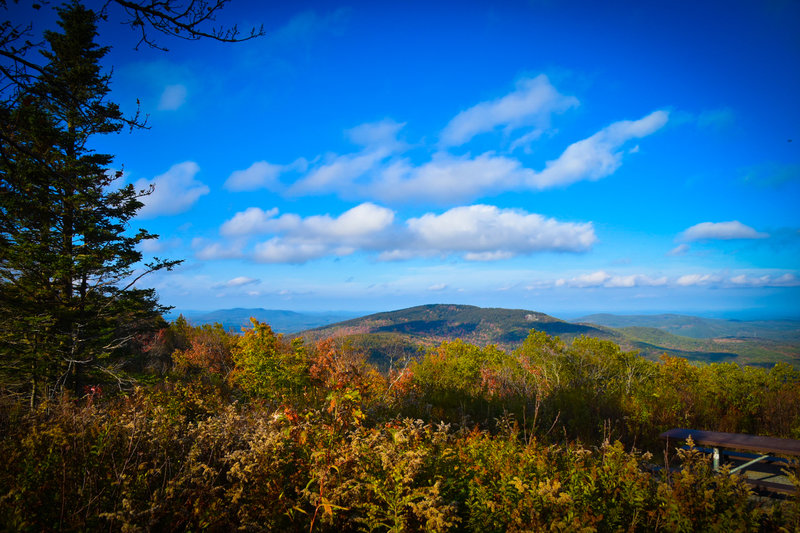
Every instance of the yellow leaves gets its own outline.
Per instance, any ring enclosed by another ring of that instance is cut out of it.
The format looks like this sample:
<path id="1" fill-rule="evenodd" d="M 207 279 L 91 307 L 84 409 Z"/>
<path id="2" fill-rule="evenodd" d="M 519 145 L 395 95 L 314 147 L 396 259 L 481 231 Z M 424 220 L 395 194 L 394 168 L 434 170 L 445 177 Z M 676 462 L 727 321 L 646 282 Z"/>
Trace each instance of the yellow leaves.
<path id="1" fill-rule="evenodd" d="M 518 476 L 514 476 L 509 482 L 512 486 L 516 488 L 519 493 L 521 494 L 525 492 L 529 489 L 529 485 L 525 484 Z"/>

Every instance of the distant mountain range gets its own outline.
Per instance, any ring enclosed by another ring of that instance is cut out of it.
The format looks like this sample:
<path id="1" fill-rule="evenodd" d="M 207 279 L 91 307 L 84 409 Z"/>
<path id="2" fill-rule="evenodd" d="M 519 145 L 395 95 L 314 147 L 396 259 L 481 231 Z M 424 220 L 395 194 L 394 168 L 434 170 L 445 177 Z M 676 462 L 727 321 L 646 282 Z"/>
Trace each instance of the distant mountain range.
<path id="1" fill-rule="evenodd" d="M 614 328 L 639 327 L 655 328 L 672 334 L 699 339 L 706 339 L 724 337 L 756 338 L 769 339 L 779 341 L 797 341 L 800 334 L 800 320 L 747 321 L 715 319 L 673 314 L 643 315 L 631 315 L 593 314 L 574 320 L 577 322 L 594 324 Z"/>
<path id="2" fill-rule="evenodd" d="M 198 311 L 184 310 L 171 312 L 167 318 L 173 320 L 181 314 L 192 324 L 196 325 L 220 323 L 227 330 L 233 330 L 238 333 L 242 327 L 251 327 L 250 317 L 255 318 L 270 325 L 273 330 L 279 333 L 293 333 L 330 324 L 358 316 L 358 313 L 333 311 L 316 313 L 302 313 L 285 310 L 269 310 L 261 308 L 236 308 L 211 311 Z"/>
<path id="3" fill-rule="evenodd" d="M 301 313 L 291 311 L 241 308 L 204 312 L 182 311 L 191 324 L 221 323 L 225 328 L 236 331 L 249 326 L 251 316 L 270 325 L 277 332 L 302 336 L 312 341 L 327 337 L 343 338 L 353 346 L 366 352 L 374 363 L 384 368 L 391 365 L 393 359 L 414 356 L 419 350 L 456 338 L 478 345 L 494 344 L 506 350 L 516 349 L 533 329 L 557 336 L 568 342 L 581 335 L 611 340 L 626 350 L 638 350 L 647 358 L 656 359 L 665 353 L 698 361 L 733 361 L 743 364 L 771 366 L 782 360 L 800 368 L 800 321 L 746 321 L 711 319 L 673 314 L 624 316 L 607 314 L 590 315 L 568 322 L 539 312 L 518 309 L 486 308 L 464 305 L 433 304 L 357 317 L 357 313 L 337 312 Z"/>
<path id="4" fill-rule="evenodd" d="M 312 340 L 331 336 L 344 338 L 365 350 L 377 364 L 383 352 L 408 353 L 411 347 L 426 347 L 457 338 L 478 345 L 494 344 L 509 351 L 517 348 L 533 329 L 570 341 L 581 335 L 610 340 L 627 350 L 638 350 L 644 356 L 654 360 L 664 354 L 679 356 L 698 361 L 734 361 L 744 364 L 771 366 L 782 360 L 800 368 L 800 322 L 782 321 L 740 322 L 661 314 L 662 319 L 643 316 L 592 315 L 575 322 L 567 322 L 539 312 L 517 309 L 485 308 L 463 305 L 445 305 L 439 304 L 414 307 L 406 309 L 369 315 L 304 331 L 299 334 Z M 682 328 L 698 337 L 693 337 L 673 334 L 669 328 Z M 617 327 L 606 325 L 613 320 Z"/>

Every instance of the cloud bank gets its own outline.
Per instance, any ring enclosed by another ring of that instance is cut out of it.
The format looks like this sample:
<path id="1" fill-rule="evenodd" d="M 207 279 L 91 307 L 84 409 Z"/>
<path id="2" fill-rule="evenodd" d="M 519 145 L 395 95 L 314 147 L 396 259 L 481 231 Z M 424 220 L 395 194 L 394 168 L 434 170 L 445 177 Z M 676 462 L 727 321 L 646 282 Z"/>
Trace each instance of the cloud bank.
<path id="1" fill-rule="evenodd" d="M 304 217 L 289 213 L 278 216 L 278 209 L 250 208 L 236 214 L 221 226 L 220 233 L 226 237 L 244 238 L 271 233 L 270 239 L 255 244 L 250 257 L 258 262 L 275 263 L 300 263 L 328 256 L 335 257 L 361 252 L 374 253 L 381 260 L 402 260 L 422 257 L 458 255 L 469 261 L 491 261 L 540 252 L 563 252 L 582 253 L 590 250 L 596 239 L 592 223 L 565 222 L 515 209 L 503 209 L 489 205 L 476 205 L 456 207 L 439 214 L 429 213 L 399 223 L 393 210 L 367 202 L 346 211 L 339 216 L 319 215 Z M 197 254 L 198 258 L 224 257 L 236 250 L 215 245 L 205 245 Z"/>

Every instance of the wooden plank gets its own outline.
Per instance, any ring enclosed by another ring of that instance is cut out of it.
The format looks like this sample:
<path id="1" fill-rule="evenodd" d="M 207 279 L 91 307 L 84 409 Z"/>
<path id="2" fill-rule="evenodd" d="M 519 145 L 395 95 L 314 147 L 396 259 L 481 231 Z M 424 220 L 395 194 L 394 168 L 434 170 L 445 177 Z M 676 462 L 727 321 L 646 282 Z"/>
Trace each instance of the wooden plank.
<path id="1" fill-rule="evenodd" d="M 794 485 L 759 480 L 748 478 L 743 478 L 745 482 L 762 491 L 786 494 L 795 494 L 796 490 Z"/>
<path id="2" fill-rule="evenodd" d="M 695 444 L 716 447 L 727 448 L 792 456 L 800 456 L 800 440 L 758 436 L 745 434 L 695 430 L 691 429 L 676 428 L 665 432 L 659 436 L 663 439 L 678 440 L 682 441 L 691 436 Z"/>

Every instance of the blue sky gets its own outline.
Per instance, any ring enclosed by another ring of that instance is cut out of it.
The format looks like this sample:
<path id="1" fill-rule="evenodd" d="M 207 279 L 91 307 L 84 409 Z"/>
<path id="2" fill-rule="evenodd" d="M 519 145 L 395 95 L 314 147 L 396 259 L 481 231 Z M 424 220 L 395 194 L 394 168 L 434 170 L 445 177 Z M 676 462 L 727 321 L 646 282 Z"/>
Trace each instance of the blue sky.
<path id="1" fill-rule="evenodd" d="M 741 317 L 800 316 L 800 31 L 800 3 L 793 1 L 737 2 L 481 2 L 288 2 L 283 5 L 237 0 L 224 11 L 218 23 L 265 26 L 266 37 L 237 45 L 157 39 L 171 51 L 133 50 L 137 37 L 112 17 L 100 27 L 100 42 L 114 46 L 107 63 L 114 68 L 112 98 L 130 112 L 138 99 L 151 129 L 99 139 L 95 148 L 114 154 L 126 182 L 157 187 L 134 223 L 161 236 L 142 249 L 148 255 L 186 260 L 178 270 L 145 278 L 159 292 L 162 303 L 184 309 L 259 307 L 276 309 L 381 311 L 428 303 L 456 303 L 530 309 L 564 317 L 593 312 L 672 312 Z"/>

